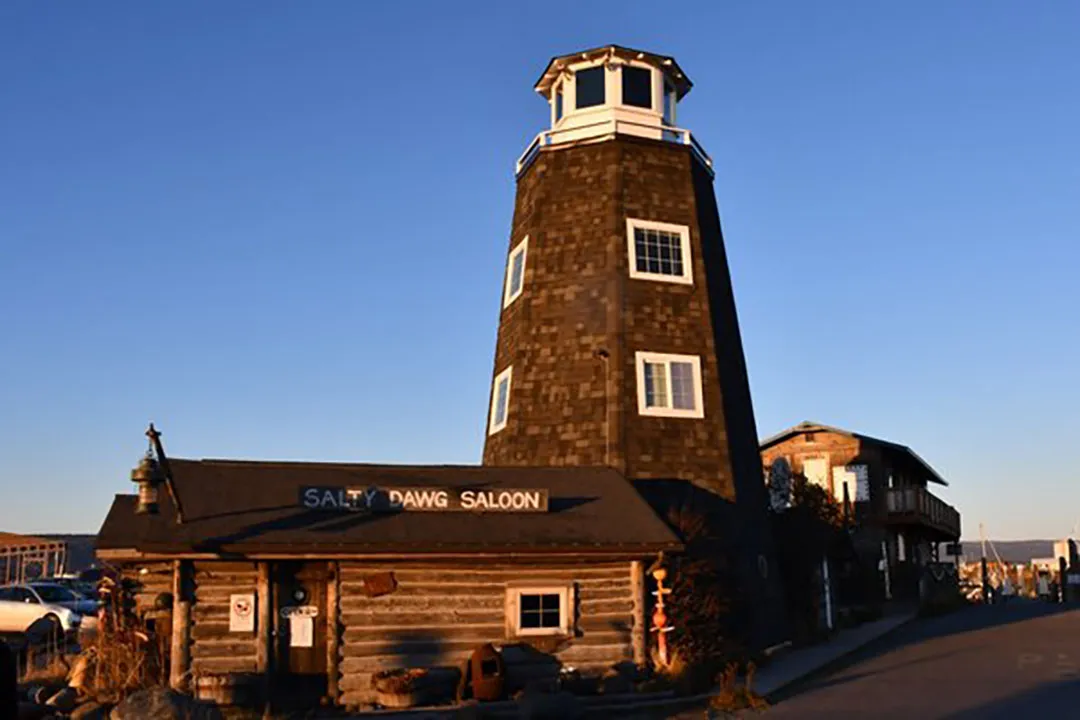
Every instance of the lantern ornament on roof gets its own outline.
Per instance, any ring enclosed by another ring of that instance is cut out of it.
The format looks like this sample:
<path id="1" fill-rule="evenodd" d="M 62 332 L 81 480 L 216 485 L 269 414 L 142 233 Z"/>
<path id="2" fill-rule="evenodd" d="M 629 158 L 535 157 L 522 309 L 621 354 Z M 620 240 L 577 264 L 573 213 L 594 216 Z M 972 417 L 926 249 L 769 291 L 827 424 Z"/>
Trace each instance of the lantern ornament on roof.
<path id="1" fill-rule="evenodd" d="M 183 512 L 171 477 L 167 458 L 160 440 L 161 434 L 151 423 L 145 434 L 149 440 L 149 446 L 146 453 L 132 472 L 131 479 L 137 486 L 136 514 L 147 515 L 157 515 L 160 511 L 160 489 L 163 484 L 168 492 L 173 505 L 177 524 L 183 524 Z"/>
<path id="2" fill-rule="evenodd" d="M 164 480 L 159 465 L 148 451 L 137 466 L 133 470 L 131 476 L 132 481 L 137 484 L 137 495 L 136 514 L 155 515 L 159 513 L 159 487 Z"/>

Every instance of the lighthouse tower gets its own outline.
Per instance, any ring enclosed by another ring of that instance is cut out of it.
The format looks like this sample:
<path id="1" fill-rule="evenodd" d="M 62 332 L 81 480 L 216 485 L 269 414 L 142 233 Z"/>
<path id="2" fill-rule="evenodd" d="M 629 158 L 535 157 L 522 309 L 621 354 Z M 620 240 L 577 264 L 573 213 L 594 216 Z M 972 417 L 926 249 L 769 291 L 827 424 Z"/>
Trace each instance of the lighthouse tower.
<path id="1" fill-rule="evenodd" d="M 517 193 L 507 256 L 483 464 L 508 466 L 605 465 L 616 468 L 640 487 L 653 480 L 684 484 L 697 494 L 729 505 L 737 522 L 728 530 L 745 570 L 743 588 L 754 595 L 775 595 L 770 545 L 765 520 L 766 498 L 744 356 L 713 186 L 714 162 L 689 131 L 678 126 L 678 107 L 692 83 L 673 58 L 614 45 L 553 58 L 534 87 L 550 104 L 550 128 L 539 133 L 516 162 Z"/>

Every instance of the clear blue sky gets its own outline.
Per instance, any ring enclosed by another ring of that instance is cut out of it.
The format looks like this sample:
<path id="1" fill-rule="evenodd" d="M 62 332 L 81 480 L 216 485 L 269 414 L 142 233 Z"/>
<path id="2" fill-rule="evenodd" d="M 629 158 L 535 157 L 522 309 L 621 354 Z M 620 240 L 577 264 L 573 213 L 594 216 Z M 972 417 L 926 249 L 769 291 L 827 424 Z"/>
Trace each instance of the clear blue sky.
<path id="1" fill-rule="evenodd" d="M 581 3 L 557 10 L 530 4 L 319 2 L 61 3 L 15 0 L 0 4 L 0 530 L 96 532 L 114 493 L 130 491 L 129 472 L 145 449 L 144 427 L 153 419 L 173 456 L 451 463 L 479 462 L 514 187 L 512 162 L 549 116 L 531 85 L 551 55 L 612 42 L 674 55 L 696 84 L 679 116 L 711 152 L 761 436 L 808 418 L 910 444 L 953 483 L 941 496 L 960 507 L 969 540 L 982 520 L 994 538 L 1060 537 L 1080 518 L 1080 474 L 1076 460 L 1080 399 L 1080 233 L 1080 5 L 1064 2 L 785 2 Z"/>

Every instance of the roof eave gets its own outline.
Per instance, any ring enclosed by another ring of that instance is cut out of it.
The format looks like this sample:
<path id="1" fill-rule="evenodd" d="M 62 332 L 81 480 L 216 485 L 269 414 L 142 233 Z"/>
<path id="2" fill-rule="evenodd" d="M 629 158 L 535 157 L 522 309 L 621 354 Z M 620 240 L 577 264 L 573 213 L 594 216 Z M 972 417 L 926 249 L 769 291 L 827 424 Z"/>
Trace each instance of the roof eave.
<path id="1" fill-rule="evenodd" d="M 534 85 L 534 90 L 545 97 L 564 67 L 571 62 L 594 59 L 607 53 L 626 58 L 649 59 L 657 63 L 669 76 L 675 86 L 677 98 L 681 100 L 694 85 L 673 57 L 657 54 L 613 44 L 609 44 L 573 53 L 552 57 Z"/>

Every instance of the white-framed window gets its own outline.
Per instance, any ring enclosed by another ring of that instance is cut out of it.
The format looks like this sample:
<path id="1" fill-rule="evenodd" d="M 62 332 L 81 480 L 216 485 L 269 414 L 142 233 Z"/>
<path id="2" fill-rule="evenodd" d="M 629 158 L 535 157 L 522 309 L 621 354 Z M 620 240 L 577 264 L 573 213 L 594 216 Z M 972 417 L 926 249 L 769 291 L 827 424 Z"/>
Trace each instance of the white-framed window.
<path id="1" fill-rule="evenodd" d="M 700 361 L 700 356 L 651 353 L 639 351 L 635 353 L 637 372 L 639 414 L 668 417 L 703 418 L 704 413 Z"/>
<path id="2" fill-rule="evenodd" d="M 507 307 L 523 292 L 524 279 L 527 255 L 528 235 L 510 252 L 507 264 L 504 288 L 504 299 L 503 308 Z"/>
<path id="3" fill-rule="evenodd" d="M 854 464 L 845 466 L 839 465 L 832 467 L 834 498 L 839 502 L 843 502 L 845 485 L 847 487 L 848 499 L 853 502 L 862 502 L 869 501 L 870 490 L 869 486 L 868 467 L 864 464 Z"/>
<path id="4" fill-rule="evenodd" d="M 496 376 L 493 385 L 489 425 L 489 435 L 498 432 L 506 426 L 508 415 L 512 373 L 512 365 Z"/>
<path id="5" fill-rule="evenodd" d="M 546 586 L 511 586 L 506 589 L 506 618 L 507 636 L 512 637 L 546 635 L 571 635 L 573 627 L 574 603 L 574 588 L 572 583 Z"/>
<path id="6" fill-rule="evenodd" d="M 630 278 L 687 284 L 693 283 L 689 234 L 688 226 L 629 218 L 627 222 L 627 235 Z"/>

